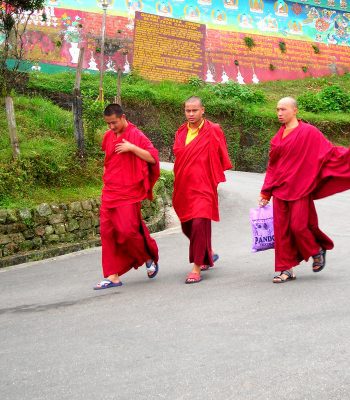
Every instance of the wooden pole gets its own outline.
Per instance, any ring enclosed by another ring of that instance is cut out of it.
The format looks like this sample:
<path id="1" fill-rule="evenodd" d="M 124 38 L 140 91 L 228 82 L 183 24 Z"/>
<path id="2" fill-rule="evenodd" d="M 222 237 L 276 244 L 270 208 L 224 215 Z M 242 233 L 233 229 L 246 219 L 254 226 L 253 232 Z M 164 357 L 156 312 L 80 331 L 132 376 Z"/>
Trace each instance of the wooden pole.
<path id="1" fill-rule="evenodd" d="M 114 98 L 116 104 L 122 105 L 121 96 L 121 80 L 122 72 L 121 68 L 118 68 L 117 73 L 117 90 L 115 100 Z"/>
<path id="2" fill-rule="evenodd" d="M 19 142 L 18 139 L 17 134 L 17 130 L 15 116 L 13 101 L 12 97 L 6 95 L 5 100 L 6 112 L 8 124 L 9 132 L 11 143 L 13 158 L 15 160 L 19 158 L 20 154 Z"/>
<path id="3" fill-rule="evenodd" d="M 80 50 L 78 64 L 76 72 L 76 76 L 75 83 L 73 91 L 73 101 L 72 108 L 74 123 L 74 134 L 77 145 L 78 152 L 78 156 L 80 159 L 84 159 L 85 153 L 84 137 L 83 116 L 83 108 L 81 92 L 80 88 L 81 80 L 82 67 L 84 56 L 85 48 L 81 48 Z"/>

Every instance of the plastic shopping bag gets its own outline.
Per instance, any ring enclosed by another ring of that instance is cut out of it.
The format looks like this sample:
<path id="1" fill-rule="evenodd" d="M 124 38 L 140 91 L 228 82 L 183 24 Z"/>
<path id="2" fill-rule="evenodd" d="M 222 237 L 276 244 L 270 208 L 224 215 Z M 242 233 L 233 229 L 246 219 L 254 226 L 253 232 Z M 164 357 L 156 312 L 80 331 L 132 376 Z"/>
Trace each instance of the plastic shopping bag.
<path id="1" fill-rule="evenodd" d="M 252 252 L 256 252 L 274 248 L 274 239 L 273 216 L 273 210 L 272 206 L 268 205 L 264 207 L 250 208 L 250 221 L 252 229 L 253 239 L 252 248 Z"/>

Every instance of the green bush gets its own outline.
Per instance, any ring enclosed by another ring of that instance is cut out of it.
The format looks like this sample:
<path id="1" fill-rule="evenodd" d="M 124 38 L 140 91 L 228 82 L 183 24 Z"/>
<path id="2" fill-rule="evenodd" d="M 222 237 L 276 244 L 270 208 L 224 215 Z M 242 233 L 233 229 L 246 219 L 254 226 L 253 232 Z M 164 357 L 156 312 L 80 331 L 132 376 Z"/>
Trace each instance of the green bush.
<path id="1" fill-rule="evenodd" d="M 322 102 L 319 96 L 318 96 L 313 92 L 309 91 L 298 97 L 297 102 L 298 100 L 298 106 L 302 109 L 306 110 L 307 111 L 316 113 L 322 110 Z"/>
<path id="2" fill-rule="evenodd" d="M 350 111 L 350 95 L 347 93 L 337 85 L 331 85 L 322 90 L 319 95 L 321 101 L 323 106 L 323 111 Z"/>
<path id="3" fill-rule="evenodd" d="M 220 98 L 225 99 L 235 99 L 239 100 L 244 103 L 257 103 L 257 104 L 265 102 L 265 96 L 263 92 L 259 90 L 254 90 L 250 87 L 233 82 L 230 81 L 224 84 L 218 84 L 210 86 L 212 93 Z"/>
<path id="4" fill-rule="evenodd" d="M 337 85 L 330 85 L 323 88 L 320 92 L 316 93 L 309 91 L 298 97 L 298 102 L 300 107 L 306 111 L 317 113 L 318 112 L 345 112 L 350 111 L 350 95 Z"/>

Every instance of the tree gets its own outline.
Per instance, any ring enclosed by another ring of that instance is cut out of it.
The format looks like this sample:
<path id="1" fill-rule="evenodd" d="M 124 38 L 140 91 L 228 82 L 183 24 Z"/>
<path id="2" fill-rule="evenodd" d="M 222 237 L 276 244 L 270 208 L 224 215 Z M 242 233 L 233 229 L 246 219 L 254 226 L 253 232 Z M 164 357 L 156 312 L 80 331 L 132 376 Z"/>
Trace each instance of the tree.
<path id="1" fill-rule="evenodd" d="M 5 98 L 6 112 L 14 160 L 18 157 L 20 153 L 18 141 L 12 95 L 13 90 L 22 78 L 23 75 L 20 70 L 25 57 L 25 51 L 24 40 L 28 22 L 30 18 L 35 11 L 41 11 L 45 4 L 46 0 L 10 0 L 0 1 L 0 90 L 1 96 Z M 42 18 L 45 19 L 45 15 L 42 11 Z M 11 59 L 11 66 L 8 65 Z"/>

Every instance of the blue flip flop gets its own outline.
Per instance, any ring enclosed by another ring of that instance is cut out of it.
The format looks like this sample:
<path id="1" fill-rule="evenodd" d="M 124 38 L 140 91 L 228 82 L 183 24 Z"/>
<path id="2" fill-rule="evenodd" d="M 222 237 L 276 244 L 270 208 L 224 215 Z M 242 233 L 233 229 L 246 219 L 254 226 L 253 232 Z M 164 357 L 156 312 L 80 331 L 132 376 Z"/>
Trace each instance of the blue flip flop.
<path id="1" fill-rule="evenodd" d="M 151 262 L 146 262 L 147 275 L 150 279 L 154 278 L 157 274 L 159 270 L 159 265 L 152 260 Z M 148 274 L 148 271 L 153 273 L 149 274 Z"/>
<path id="2" fill-rule="evenodd" d="M 121 281 L 117 283 L 115 283 L 107 279 L 104 279 L 92 289 L 96 290 L 100 290 L 107 289 L 113 287 L 118 287 L 123 285 Z"/>
<path id="3" fill-rule="evenodd" d="M 210 268 L 212 268 L 212 266 L 208 265 L 202 265 L 201 267 L 201 271 L 206 271 Z M 214 263 L 219 259 L 219 255 L 217 254 L 213 254 L 212 257 L 213 263 Z"/>

